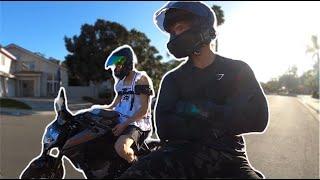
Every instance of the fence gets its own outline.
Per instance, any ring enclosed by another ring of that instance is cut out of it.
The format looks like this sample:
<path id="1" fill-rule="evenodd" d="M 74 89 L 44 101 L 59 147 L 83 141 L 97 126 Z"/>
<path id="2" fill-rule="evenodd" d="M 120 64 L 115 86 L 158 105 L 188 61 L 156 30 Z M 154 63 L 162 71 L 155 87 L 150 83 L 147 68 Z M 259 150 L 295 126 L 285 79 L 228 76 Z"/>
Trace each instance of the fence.
<path id="1" fill-rule="evenodd" d="M 71 99 L 83 99 L 81 98 L 85 96 L 94 97 L 98 97 L 98 92 L 99 94 L 98 88 L 95 86 L 67 86 L 65 87 L 66 91 L 67 97 Z"/>

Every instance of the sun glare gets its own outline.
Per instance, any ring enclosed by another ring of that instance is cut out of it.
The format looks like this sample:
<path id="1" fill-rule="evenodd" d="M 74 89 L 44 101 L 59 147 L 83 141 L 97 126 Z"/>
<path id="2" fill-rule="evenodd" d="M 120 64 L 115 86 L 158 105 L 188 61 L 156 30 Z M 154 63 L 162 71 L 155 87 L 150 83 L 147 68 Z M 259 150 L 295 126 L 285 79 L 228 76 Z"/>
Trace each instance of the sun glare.
<path id="1" fill-rule="evenodd" d="M 317 35 L 320 39 L 320 23 L 317 23 L 317 18 L 320 17 L 320 2 L 246 2 L 229 15 L 224 24 L 218 29 L 219 35 L 219 53 L 233 58 L 242 60 L 248 63 L 254 71 L 259 81 L 265 82 L 284 73 L 290 66 L 296 65 L 298 68 L 298 75 L 307 70 L 312 68 L 314 61 L 311 56 L 305 53 L 308 43 L 311 43 L 311 35 Z"/>

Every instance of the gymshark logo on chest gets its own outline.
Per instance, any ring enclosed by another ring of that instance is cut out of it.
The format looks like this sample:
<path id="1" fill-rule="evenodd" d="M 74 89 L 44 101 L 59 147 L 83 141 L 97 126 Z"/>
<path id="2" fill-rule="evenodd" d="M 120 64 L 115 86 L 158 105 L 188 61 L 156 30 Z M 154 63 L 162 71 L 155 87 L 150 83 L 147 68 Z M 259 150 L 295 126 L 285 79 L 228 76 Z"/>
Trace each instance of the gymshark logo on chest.
<path id="1" fill-rule="evenodd" d="M 216 77 L 218 81 L 222 79 L 224 75 L 225 74 L 216 74 Z"/>

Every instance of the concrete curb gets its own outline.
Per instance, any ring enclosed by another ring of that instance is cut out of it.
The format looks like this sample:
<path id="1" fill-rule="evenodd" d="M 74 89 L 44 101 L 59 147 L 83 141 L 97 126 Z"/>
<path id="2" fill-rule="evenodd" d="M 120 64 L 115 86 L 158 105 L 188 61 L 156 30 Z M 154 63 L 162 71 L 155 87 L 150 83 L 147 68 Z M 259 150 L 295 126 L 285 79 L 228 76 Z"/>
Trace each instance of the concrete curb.
<path id="1" fill-rule="evenodd" d="M 305 107 L 310 113 L 311 115 L 315 120 L 320 121 L 319 114 L 319 110 L 318 110 L 311 105 L 305 101 L 304 102 L 303 98 L 299 97 L 298 100 L 299 103 L 301 103 L 301 105 Z"/>
<path id="2" fill-rule="evenodd" d="M 311 105 L 308 103 L 306 103 L 308 107 L 309 107 L 315 111 L 319 114 L 319 110 L 315 108 Z"/>
<path id="3" fill-rule="evenodd" d="M 311 102 L 310 104 L 310 99 L 308 99 L 301 97 L 298 96 L 298 99 L 305 105 L 309 108 L 310 108 L 318 114 L 319 114 L 319 109 L 315 107 L 314 108 L 314 104 L 313 106 Z"/>

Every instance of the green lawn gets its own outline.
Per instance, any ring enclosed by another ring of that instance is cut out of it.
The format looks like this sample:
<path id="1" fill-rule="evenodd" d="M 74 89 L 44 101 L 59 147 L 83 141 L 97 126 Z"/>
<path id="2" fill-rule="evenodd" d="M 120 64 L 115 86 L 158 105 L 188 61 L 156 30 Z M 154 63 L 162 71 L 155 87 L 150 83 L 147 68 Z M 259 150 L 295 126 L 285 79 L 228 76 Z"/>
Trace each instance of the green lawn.
<path id="1" fill-rule="evenodd" d="M 25 109 L 33 109 L 30 106 L 22 102 L 16 100 L 5 98 L 1 98 L 0 101 L 0 107 L 12 108 Z"/>

